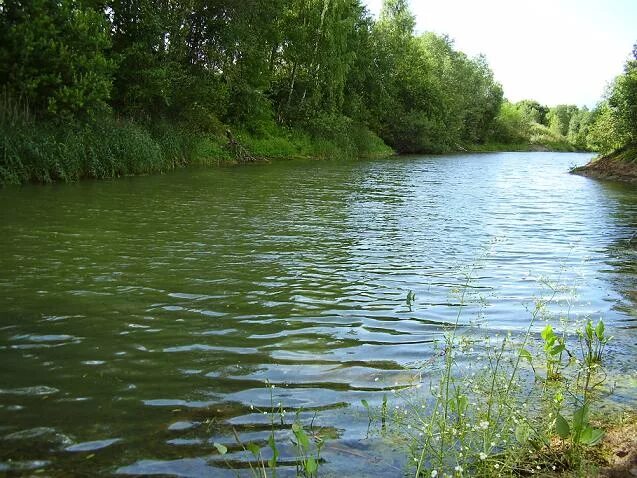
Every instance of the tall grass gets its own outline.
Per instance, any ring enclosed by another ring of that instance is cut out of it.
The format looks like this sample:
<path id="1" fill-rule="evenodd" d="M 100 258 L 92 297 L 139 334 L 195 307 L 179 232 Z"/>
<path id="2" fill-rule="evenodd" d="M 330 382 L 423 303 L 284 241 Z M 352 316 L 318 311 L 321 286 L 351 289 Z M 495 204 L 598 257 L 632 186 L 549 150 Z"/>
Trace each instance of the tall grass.
<path id="1" fill-rule="evenodd" d="M 240 162 L 226 146 L 227 138 L 218 132 L 208 134 L 193 126 L 163 122 L 155 122 L 143 125 L 128 119 L 118 119 L 108 116 L 86 123 L 65 124 L 37 121 L 30 113 L 28 107 L 6 95 L 0 96 L 0 186 L 30 182 L 47 183 L 55 181 L 73 181 L 84 178 L 102 179 L 130 175 L 158 173 L 193 164 L 202 165 L 215 165 Z M 288 159 L 302 157 L 321 159 L 336 159 L 386 155 L 393 153 L 379 138 L 366 128 L 343 117 L 310 121 L 303 130 L 286 128 L 269 121 L 255 130 L 240 131 L 237 136 L 243 148 L 252 156 L 263 159 Z"/>
<path id="2" fill-rule="evenodd" d="M 164 172 L 191 163 L 199 138 L 178 127 L 167 125 L 157 125 L 152 131 L 129 120 L 118 120 L 110 117 L 84 124 L 61 124 L 35 121 L 27 111 L 6 98 L 2 101 L 0 119 L 0 185 L 34 182 L 46 183 L 58 180 L 73 181 L 82 178 L 111 178 L 126 175 Z"/>

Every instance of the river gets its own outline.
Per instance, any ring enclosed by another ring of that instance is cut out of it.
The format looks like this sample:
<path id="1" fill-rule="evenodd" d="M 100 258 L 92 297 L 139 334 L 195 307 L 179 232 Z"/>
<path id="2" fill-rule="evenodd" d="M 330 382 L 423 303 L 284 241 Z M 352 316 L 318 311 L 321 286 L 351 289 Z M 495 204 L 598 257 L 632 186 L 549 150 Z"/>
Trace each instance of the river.
<path id="1" fill-rule="evenodd" d="M 603 316 L 614 339 L 609 353 L 615 366 L 634 383 L 637 340 L 637 188 L 633 185 L 596 181 L 568 174 L 569 167 L 586 163 L 593 155 L 558 153 L 503 153 L 495 154 L 406 157 L 364 161 L 294 161 L 242 167 L 184 170 L 161 176 L 0 189 L 0 471 L 29 474 L 40 469 L 48 476 L 93 475 L 235 476 L 216 455 L 215 441 L 237 450 L 233 428 L 244 441 L 267 439 L 271 426 L 266 411 L 280 402 L 291 421 L 296 413 L 330 432 L 321 471 L 346 476 L 397 476 L 402 465 L 400 456 L 379 458 L 378 440 L 367 438 L 367 417 L 360 400 L 378 405 L 383 395 L 411 380 L 410 369 L 432 357 L 435 342 L 460 311 L 466 334 L 478 336 L 525 329 L 529 306 L 546 291 L 546 283 L 565 285 L 558 298 L 572 320 Z M 458 294 L 469 271 L 470 300 L 461 304 Z M 276 427 L 277 438 L 288 441 L 289 423 Z M 633 392 L 618 387 L 618 400 L 634 401 Z"/>

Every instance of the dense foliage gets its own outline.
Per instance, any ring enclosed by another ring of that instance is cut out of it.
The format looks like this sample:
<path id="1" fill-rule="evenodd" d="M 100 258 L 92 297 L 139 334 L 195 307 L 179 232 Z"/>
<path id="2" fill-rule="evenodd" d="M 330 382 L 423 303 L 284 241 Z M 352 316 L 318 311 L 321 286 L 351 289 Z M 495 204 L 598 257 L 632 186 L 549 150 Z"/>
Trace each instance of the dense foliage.
<path id="1" fill-rule="evenodd" d="M 594 113 L 595 117 L 589 140 L 592 148 L 603 153 L 610 153 L 619 149 L 628 147 L 637 148 L 637 42 L 633 48 L 632 55 L 625 65 L 623 74 L 618 76 L 611 85 L 605 99 L 597 108 Z"/>
<path id="2" fill-rule="evenodd" d="M 593 112 L 584 107 L 580 108 L 575 105 L 560 105 L 549 107 L 532 100 L 525 100 L 515 103 L 503 102 L 496 120 L 492 139 L 496 142 L 508 145 L 517 144 L 560 151 L 580 151 L 592 149 L 589 139 L 589 133 L 595 117 Z"/>
<path id="3" fill-rule="evenodd" d="M 508 104 L 484 57 L 471 58 L 456 49 L 449 38 L 431 33 L 415 34 L 415 20 L 405 0 L 385 0 L 378 20 L 371 17 L 360 0 L 168 0 L 7 0 L 0 7 L 0 183 L 94 177 L 160 171 L 197 160 L 208 163 L 232 158 L 224 148 L 228 129 L 259 157 L 303 156 L 350 157 L 389 151 L 388 145 L 397 152 L 445 152 L 483 144 L 529 144 L 557 150 L 593 149 L 607 152 L 635 140 L 636 58 L 627 63 L 625 73 L 616 80 L 606 100 L 593 111 L 571 105 L 545 106 L 530 100 Z M 117 152 L 98 152 L 92 141 L 105 135 Z M 134 151 L 155 152 L 150 159 L 136 161 Z M 117 153 L 131 158 L 123 161 L 113 159 Z"/>
<path id="4" fill-rule="evenodd" d="M 516 103 L 503 102 L 495 123 L 493 141 L 505 144 L 530 144 L 557 150 L 589 150 L 607 154 L 624 148 L 634 148 L 637 141 L 637 43 L 633 49 L 632 56 L 625 64 L 624 73 L 616 78 L 610 86 L 605 99 L 591 111 L 585 107 L 579 108 L 574 105 L 560 105 L 548 107 L 527 99 Z"/>
<path id="5" fill-rule="evenodd" d="M 0 4 L 0 82 L 3 92 L 0 148 L 25 167 L 3 182 L 69 176 L 51 169 L 46 176 L 31 173 L 33 156 L 17 152 L 15 127 L 22 127 L 25 136 L 54 137 L 57 144 L 70 134 L 100 134 L 94 125 L 106 123 L 127 131 L 124 135 L 135 139 L 130 129 L 144 129 L 144 139 L 158 146 L 158 125 L 169 125 L 189 135 L 221 145 L 227 127 L 248 141 L 264 147 L 264 153 L 318 153 L 299 144 L 320 143 L 319 151 L 344 151 L 353 156 L 383 147 L 377 136 L 399 152 L 439 152 L 457 149 L 459 145 L 487 141 L 503 95 L 484 58 L 470 58 L 455 49 L 449 38 L 431 34 L 415 35 L 415 21 L 405 0 L 386 0 L 378 21 L 371 17 L 360 0 L 180 0 L 176 1 L 154 0 L 8 0 Z M 82 167 L 75 168 L 70 177 L 95 175 L 84 159 Z M 150 170 L 160 170 L 176 161 L 161 161 Z M 64 157 L 54 159 L 64 171 Z M 18 149 L 33 149 L 25 142 Z M 12 114 L 20 109 L 19 122 Z M 13 169 L 5 163 L 0 170 Z M 122 174 L 139 169 L 117 171 Z"/>

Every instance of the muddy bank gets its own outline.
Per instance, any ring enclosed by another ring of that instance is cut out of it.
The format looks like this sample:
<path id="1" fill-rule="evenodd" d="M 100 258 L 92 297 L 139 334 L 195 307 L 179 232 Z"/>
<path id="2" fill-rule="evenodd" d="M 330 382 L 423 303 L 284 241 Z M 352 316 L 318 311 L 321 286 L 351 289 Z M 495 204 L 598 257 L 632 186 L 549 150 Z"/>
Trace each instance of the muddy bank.
<path id="1" fill-rule="evenodd" d="M 632 182 L 637 182 L 637 145 L 633 144 L 620 149 L 606 156 L 598 158 L 583 166 L 572 169 L 572 173 L 594 178 L 616 180 Z"/>

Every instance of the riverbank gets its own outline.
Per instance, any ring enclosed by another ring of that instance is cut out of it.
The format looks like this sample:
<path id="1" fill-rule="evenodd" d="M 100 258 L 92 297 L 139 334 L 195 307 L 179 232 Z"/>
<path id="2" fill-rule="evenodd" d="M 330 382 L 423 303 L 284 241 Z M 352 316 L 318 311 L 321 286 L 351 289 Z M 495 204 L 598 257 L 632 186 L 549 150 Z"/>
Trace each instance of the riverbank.
<path id="1" fill-rule="evenodd" d="M 572 173 L 594 178 L 599 179 L 606 179 L 633 182 L 637 182 L 637 145 L 633 144 L 620 149 L 608 155 L 597 158 L 585 165 L 571 170 Z"/>
<path id="2" fill-rule="evenodd" d="M 210 167 L 262 161 L 303 159 L 363 159 L 388 156 L 396 153 L 377 136 L 364 126 L 351 123 L 337 125 L 328 131 L 311 132 L 269 124 L 258 130 L 250 131 L 230 131 L 225 125 L 219 124 L 214 133 L 198 131 L 191 126 L 168 123 L 160 123 L 149 126 L 123 119 L 110 119 L 97 123 L 74 125 L 60 125 L 23 120 L 0 122 L 0 186 L 12 184 L 65 182 L 83 179 L 110 179 L 124 176 L 158 174 L 189 166 Z M 478 145 L 457 146 L 456 152 L 525 152 L 572 151 L 555 145 L 532 143 L 490 143 Z"/>
<path id="3" fill-rule="evenodd" d="M 602 442 L 600 449 L 597 454 L 597 461 L 600 466 L 599 477 L 604 478 L 637 477 L 637 414 L 633 413 L 618 414 L 614 423 L 608 423 L 606 430 L 606 434 Z"/>
<path id="4" fill-rule="evenodd" d="M 85 179 L 107 179 L 133 175 L 159 174 L 187 166 L 214 166 L 280 159 L 309 158 L 319 159 L 373 157 L 390 155 L 394 152 L 379 137 L 363 126 L 348 122 L 332 125 L 324 130 L 308 131 L 283 127 L 270 123 L 252 131 L 231 131 L 221 123 L 212 131 L 201 131 L 191 125 L 167 123 L 140 124 L 131 120 L 108 118 L 104 121 L 85 124 L 71 124 L 43 123 L 21 118 L 5 118 L 0 122 L 0 185 L 32 183 L 47 183 Z"/>

